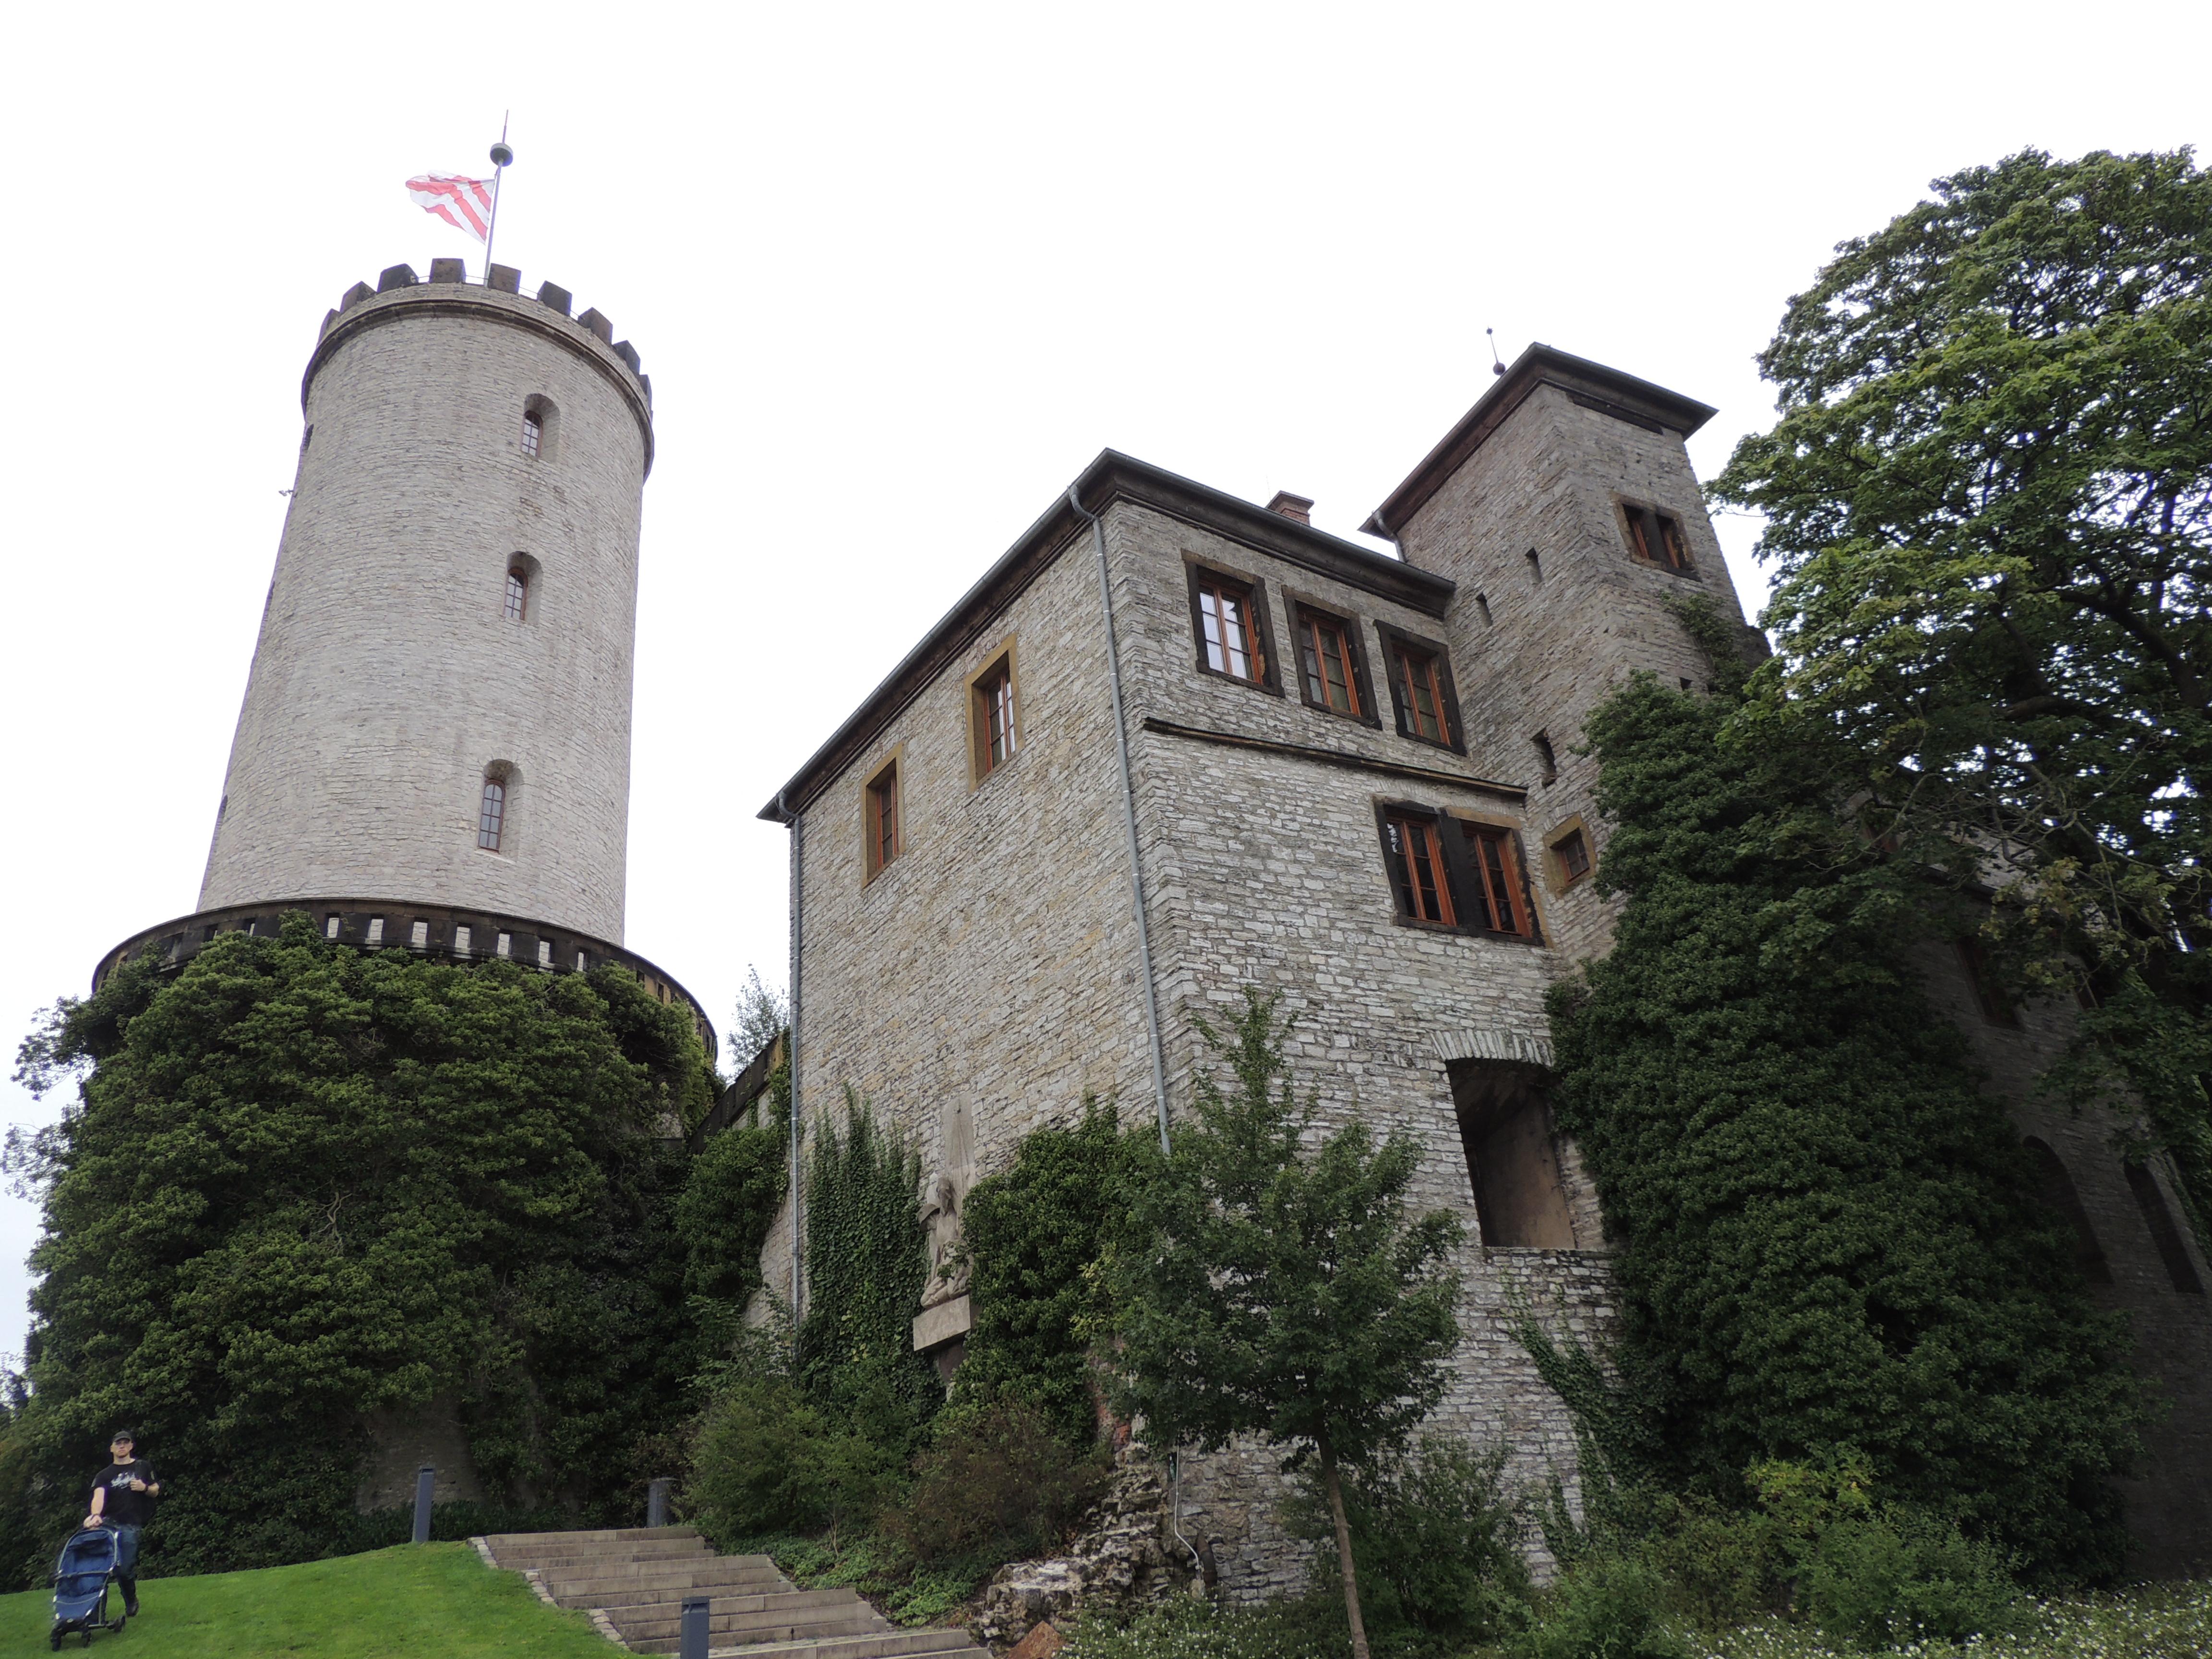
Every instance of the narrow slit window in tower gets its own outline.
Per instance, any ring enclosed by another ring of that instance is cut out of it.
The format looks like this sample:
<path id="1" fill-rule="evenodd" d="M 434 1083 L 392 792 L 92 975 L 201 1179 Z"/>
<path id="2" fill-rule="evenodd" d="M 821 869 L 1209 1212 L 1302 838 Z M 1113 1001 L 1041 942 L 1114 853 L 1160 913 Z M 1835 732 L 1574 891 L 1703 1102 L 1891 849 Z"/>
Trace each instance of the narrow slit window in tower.
<path id="1" fill-rule="evenodd" d="M 543 436 L 543 425 L 541 416 L 534 410 L 528 410 L 523 416 L 521 433 L 521 445 L 526 456 L 533 459 L 538 459 L 540 453 Z"/>
<path id="2" fill-rule="evenodd" d="M 1008 653 L 993 664 L 973 683 L 971 726 L 975 750 L 975 778 L 979 782 L 1014 757 L 1018 741 L 1012 655 Z"/>
<path id="3" fill-rule="evenodd" d="M 497 779 L 489 778 L 484 781 L 480 811 L 478 846 L 482 849 L 497 852 L 501 849 L 506 801 L 505 784 Z"/>
<path id="4" fill-rule="evenodd" d="M 1540 732 L 1534 735 L 1531 740 L 1538 757 L 1541 781 L 1546 786 L 1556 781 L 1558 767 L 1553 746 L 1547 732 Z"/>
<path id="5" fill-rule="evenodd" d="M 519 562 L 510 566 L 507 574 L 505 595 L 505 616 L 507 620 L 519 623 L 526 620 L 529 579 L 526 568 Z"/>

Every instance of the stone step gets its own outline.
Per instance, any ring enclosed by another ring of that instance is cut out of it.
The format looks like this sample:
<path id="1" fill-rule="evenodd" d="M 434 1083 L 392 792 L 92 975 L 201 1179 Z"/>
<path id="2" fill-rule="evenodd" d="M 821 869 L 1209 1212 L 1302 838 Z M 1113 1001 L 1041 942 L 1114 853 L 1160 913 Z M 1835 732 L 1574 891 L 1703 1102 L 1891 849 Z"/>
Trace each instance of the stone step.
<path id="1" fill-rule="evenodd" d="M 678 1568 L 717 1559 L 703 1549 L 663 1549 L 641 1552 L 531 1554 L 514 1553 L 494 1555 L 501 1565 L 518 1571 L 532 1570 L 574 1574 L 586 1571 L 616 1576 L 629 1570 Z"/>
<path id="2" fill-rule="evenodd" d="M 663 1541 L 700 1537 L 696 1528 L 687 1525 L 650 1528 L 575 1530 L 497 1534 L 489 1534 L 486 1540 L 496 1555 L 507 1547 L 528 1547 L 550 1542 L 594 1544 Z"/>
<path id="3" fill-rule="evenodd" d="M 888 1633 L 892 1628 L 866 1602 L 857 1602 L 848 1608 L 763 1613 L 709 1614 L 709 1644 L 734 1645 Z M 635 1651 L 674 1652 L 680 1632 L 680 1603 L 672 1603 L 664 1610 L 631 1613 L 609 1609 L 608 1617 L 625 1644 Z"/>
<path id="4" fill-rule="evenodd" d="M 690 1555 L 710 1552 L 705 1540 L 695 1536 L 645 1540 L 600 1540 L 550 1534 L 538 1539 L 516 1538 L 488 1540 L 495 1558 L 536 1560 L 547 1559 L 596 1557 L 617 1559 L 641 1559 L 672 1555 Z"/>
<path id="5" fill-rule="evenodd" d="M 777 1574 L 712 1562 L 685 1569 L 623 1575 L 587 1574 L 577 1576 L 543 1573 L 540 1577 L 549 1591 L 572 1605 L 571 1598 L 599 1598 L 611 1603 L 636 1593 L 665 1590 L 710 1594 L 715 1597 L 792 1591 L 795 1587 Z"/>
<path id="6" fill-rule="evenodd" d="M 621 1580 L 721 1571 L 738 1572 L 764 1578 L 781 1578 L 772 1562 L 760 1557 L 721 1557 L 703 1553 L 696 1555 L 657 1556 L 637 1561 L 614 1560 L 602 1558 L 570 1558 L 526 1564 L 533 1571 L 574 1578 L 586 1577 Z"/>
<path id="7" fill-rule="evenodd" d="M 858 1607 L 873 1608 L 848 1587 L 805 1590 L 788 1589 L 766 1593 L 708 1594 L 712 1617 L 761 1615 L 776 1617 L 840 1613 Z M 617 1618 L 678 1607 L 698 1591 L 676 1588 L 653 1591 L 621 1592 L 594 1602 Z"/>
<path id="8" fill-rule="evenodd" d="M 963 1630 L 896 1630 L 853 1637 L 757 1644 L 741 1646 L 710 1646 L 710 1659 L 989 1659 Z"/>

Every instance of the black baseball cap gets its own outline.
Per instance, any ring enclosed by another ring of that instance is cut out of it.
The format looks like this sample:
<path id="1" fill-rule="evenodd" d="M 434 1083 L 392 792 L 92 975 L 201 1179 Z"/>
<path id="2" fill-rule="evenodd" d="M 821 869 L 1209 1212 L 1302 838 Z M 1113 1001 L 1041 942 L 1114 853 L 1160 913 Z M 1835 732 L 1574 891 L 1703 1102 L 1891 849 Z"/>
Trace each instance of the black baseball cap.
<path id="1" fill-rule="evenodd" d="M 127 1427 L 117 1430 L 111 1437 L 111 1444 L 118 1442 L 128 1442 L 135 1444 L 137 1437 L 134 1431 Z"/>

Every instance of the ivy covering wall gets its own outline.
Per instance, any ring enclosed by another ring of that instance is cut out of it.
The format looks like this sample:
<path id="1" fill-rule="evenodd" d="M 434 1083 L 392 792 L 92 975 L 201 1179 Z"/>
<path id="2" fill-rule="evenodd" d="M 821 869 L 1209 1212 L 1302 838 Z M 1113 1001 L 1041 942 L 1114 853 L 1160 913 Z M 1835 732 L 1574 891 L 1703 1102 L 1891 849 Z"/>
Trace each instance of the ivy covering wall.
<path id="1" fill-rule="evenodd" d="M 40 1547 L 76 1512 L 113 1427 L 132 1422 L 168 1486 L 149 1553 L 157 1571 L 215 1570 L 311 1558 L 345 1546 L 373 1413 L 453 1401 L 490 1501 L 610 1520 L 640 1509 L 644 1475 L 672 1468 L 706 1337 L 696 1302 L 738 1299 L 781 1188 L 781 1161 L 734 1134 L 696 1164 L 672 1132 L 705 1112 L 715 1085 L 690 1022 L 615 967 L 554 977 L 502 962 L 460 965 L 325 944 L 307 917 L 290 916 L 275 939 L 224 934 L 171 975 L 143 961 L 121 966 L 88 1001 L 64 1001 L 23 1049 L 21 1075 L 36 1086 L 82 1073 L 81 1099 L 16 1160 L 45 1196 L 27 1366 L 33 1393 L 8 1434 L 25 1471 L 14 1500 L 35 1513 Z"/>
<path id="2" fill-rule="evenodd" d="M 2118 1570 L 2125 1537 L 2111 1479 L 2130 1458 L 2138 1407 L 2120 1327 L 2088 1301 L 2057 1219 L 2040 1206 L 2019 1138 L 1996 1098 L 1981 1092 L 1960 1034 L 1927 1006 L 1908 954 L 1925 927 L 1947 926 L 1942 896 L 1910 866 L 1875 855 L 1823 806 L 1840 781 L 1815 748 L 1751 744 L 1729 726 L 1734 697 L 1676 695 L 1644 677 L 1603 703 L 1587 729 L 1601 763 L 1600 806 L 1613 827 L 1598 875 L 1601 889 L 1626 896 L 1613 951 L 1552 995 L 1559 1127 L 1578 1141 L 1604 1203 L 1622 1297 L 1620 1383 L 1643 1454 L 1659 1479 L 1726 1501 L 1741 1501 L 1746 1468 L 1769 1459 L 1820 1461 L 1856 1449 L 1887 1496 L 1952 1517 L 2046 1579 L 2105 1576 Z"/>

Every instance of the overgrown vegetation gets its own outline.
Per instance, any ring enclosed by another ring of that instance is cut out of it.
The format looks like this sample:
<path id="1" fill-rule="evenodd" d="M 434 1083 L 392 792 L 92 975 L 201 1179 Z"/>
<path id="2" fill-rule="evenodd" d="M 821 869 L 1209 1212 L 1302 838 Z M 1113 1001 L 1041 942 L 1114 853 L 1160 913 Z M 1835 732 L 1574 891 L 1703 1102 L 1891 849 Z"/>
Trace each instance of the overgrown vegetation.
<path id="1" fill-rule="evenodd" d="M 650 997 L 621 969 L 547 976 L 502 961 L 461 965 L 328 945 L 296 915 L 273 938 L 223 934 L 172 975 L 143 961 L 124 964 L 86 1001 L 64 1001 L 24 1047 L 21 1075 L 35 1088 L 81 1075 L 80 1101 L 14 1160 L 46 1202 L 27 1367 L 33 1394 L 8 1430 L 37 1553 L 8 1570 L 42 1577 L 46 1543 L 82 1510 L 82 1484 L 115 1424 L 133 1421 L 169 1478 L 148 1565 L 170 1573 L 310 1559 L 361 1543 L 353 1500 L 374 1413 L 447 1408 L 459 1414 L 479 1477 L 507 1510 L 627 1519 L 694 1405 L 688 1381 L 706 1356 L 685 1296 L 737 1292 L 716 1202 L 682 1208 L 693 1168 L 678 1136 L 711 1103 L 714 1079 L 685 1014 Z"/>
<path id="2" fill-rule="evenodd" d="M 2127 1466 L 2137 1411 L 2120 1327 L 2090 1303 L 2057 1218 L 2041 1205 L 2016 1133 L 1967 1063 L 1960 1035 L 1926 1006 L 1911 955 L 1935 896 L 1910 866 L 1859 857 L 1856 832 L 1826 811 L 1828 779 L 1790 749 L 1731 740 L 1735 699 L 1672 693 L 1644 678 L 1602 704 L 1588 728 L 1601 762 L 1600 805 L 1614 826 L 1598 876 L 1603 890 L 1626 895 L 1613 952 L 1553 994 L 1559 1126 L 1577 1139 L 1605 1204 L 1622 1305 L 1617 1401 L 1595 1401 L 1589 1384 L 1537 1348 L 1548 1377 L 1612 1435 L 1611 1460 L 1625 1474 L 1719 1499 L 1738 1497 L 1744 1469 L 1771 1460 L 1816 1461 L 1856 1448 L 1881 1490 L 2016 1553 L 2031 1577 L 2054 1583 L 2112 1576 L 2125 1539 L 2110 1477 Z"/>
<path id="3" fill-rule="evenodd" d="M 1095 1440 L 1098 1425 L 1099 1379 L 1091 1355 L 1103 1315 L 1096 1267 L 1124 1218 L 1121 1192 L 1133 1158 L 1141 1158 L 1119 1129 L 1114 1107 L 1086 1097 L 1079 1121 L 1070 1127 L 1045 1126 L 1022 1139 L 1007 1168 L 975 1182 L 963 1209 L 963 1258 L 969 1271 L 975 1318 L 954 1389 L 962 1400 L 1006 1396 L 1030 1402 L 1067 1445 L 1082 1448 Z"/>
<path id="4" fill-rule="evenodd" d="M 2203 1238 L 2212 1208 L 2212 1115 L 2201 1079 L 2212 1069 L 2212 822 L 2204 783 L 2212 742 L 2212 181 L 2186 150 L 2060 161 L 2032 150 L 1934 181 L 1931 198 L 1840 250 L 1789 309 L 1759 363 L 1782 410 L 1774 428 L 1741 441 L 1712 494 L 1765 515 L 1759 551 L 1782 575 L 1766 619 L 1778 647 L 1741 724 L 1765 743 L 1825 753 L 1838 809 L 1899 860 L 2001 891 L 1986 932 L 2014 982 L 2094 999 L 2068 1085 L 2085 1097 L 2124 1079 L 2144 1109 L 2143 1143 L 2172 1155 Z"/>

